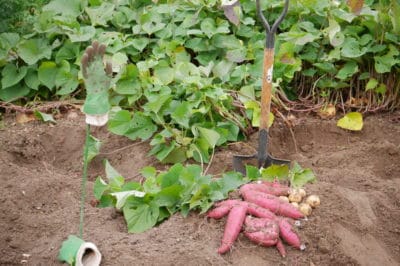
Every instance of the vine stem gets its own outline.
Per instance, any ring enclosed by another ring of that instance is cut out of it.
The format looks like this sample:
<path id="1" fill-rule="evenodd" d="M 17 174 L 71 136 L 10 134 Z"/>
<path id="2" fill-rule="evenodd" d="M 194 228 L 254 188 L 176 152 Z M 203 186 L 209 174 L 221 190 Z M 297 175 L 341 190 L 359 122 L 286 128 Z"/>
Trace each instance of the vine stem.
<path id="1" fill-rule="evenodd" d="M 80 213 L 79 232 L 79 236 L 82 240 L 83 237 L 84 219 L 85 204 L 86 198 L 86 187 L 87 179 L 88 159 L 89 144 L 90 138 L 90 126 L 88 123 L 86 126 L 86 134 L 84 150 L 83 155 L 83 170 L 81 188 L 81 196 Z"/>

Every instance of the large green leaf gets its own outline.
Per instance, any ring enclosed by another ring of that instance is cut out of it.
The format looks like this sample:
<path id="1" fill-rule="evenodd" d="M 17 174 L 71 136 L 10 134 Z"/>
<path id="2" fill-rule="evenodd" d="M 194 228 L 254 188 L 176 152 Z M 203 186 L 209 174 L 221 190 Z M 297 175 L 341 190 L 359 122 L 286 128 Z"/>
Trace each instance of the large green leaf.
<path id="1" fill-rule="evenodd" d="M 131 121 L 131 125 L 129 129 L 124 135 L 133 140 L 135 140 L 139 138 L 143 140 L 149 139 L 156 131 L 157 130 L 157 126 L 153 123 L 150 117 L 146 116 L 142 113 L 140 112 L 136 112 L 133 116 Z"/>
<path id="2" fill-rule="evenodd" d="M 128 205 L 123 208 L 124 217 L 126 221 L 128 228 L 128 233 L 140 233 L 145 231 L 153 227 L 157 222 L 159 214 L 159 207 L 155 203 L 151 202 L 148 204 L 143 204 L 136 208 L 132 208 Z"/>
<path id="3" fill-rule="evenodd" d="M 356 58 L 360 57 L 365 54 L 368 50 L 368 48 L 366 47 L 360 47 L 360 44 L 355 38 L 349 37 L 347 38 L 346 38 L 342 47 L 341 52 L 342 56 L 350 58 Z"/>
<path id="4" fill-rule="evenodd" d="M 358 72 L 359 68 L 358 69 L 358 64 L 354 61 L 348 61 L 339 71 L 336 76 L 338 78 L 342 80 L 344 80 L 348 78 L 353 76 L 354 74 Z"/>
<path id="5" fill-rule="evenodd" d="M 18 99 L 22 97 L 27 95 L 30 91 L 30 88 L 28 87 L 24 84 L 16 84 L 16 85 L 4 89 L 0 89 L 0 99 L 4 101 L 10 102 Z"/>
<path id="6" fill-rule="evenodd" d="M 55 62 L 49 61 L 43 61 L 38 69 L 38 78 L 41 83 L 51 90 L 55 87 L 56 83 L 56 79 L 55 78 L 57 74 L 58 70 L 57 64 Z"/>
<path id="7" fill-rule="evenodd" d="M 46 11 L 51 11 L 55 13 L 56 14 L 60 14 L 64 16 L 71 16 L 76 17 L 80 15 L 81 11 L 81 9 L 82 1 L 78 0 L 70 0 L 66 1 L 62 0 L 51 0 L 47 5 L 43 6 L 43 10 Z"/>
<path id="8" fill-rule="evenodd" d="M 108 130 L 109 130 L 113 133 L 119 135 L 124 135 L 129 129 L 130 128 L 131 116 L 130 112 L 126 110 L 121 110 L 116 113 L 108 122 Z"/>
<path id="9" fill-rule="evenodd" d="M 174 69 L 170 67 L 165 65 L 161 65 L 154 68 L 154 76 L 160 84 L 165 85 L 167 85 L 173 82 L 174 80 L 174 73 L 175 73 Z"/>
<path id="10" fill-rule="evenodd" d="M 214 148 L 220 137 L 220 135 L 214 130 L 206 128 L 201 127 L 197 127 L 198 131 L 199 130 L 201 137 L 205 139 L 209 145 L 209 147 Z"/>
<path id="11" fill-rule="evenodd" d="M 21 42 L 17 45 L 17 52 L 18 54 L 27 64 L 32 65 L 34 64 L 41 59 L 46 58 L 46 59 L 50 59 L 52 51 L 51 47 L 48 45 L 47 40 L 40 38 L 32 38 L 34 39 L 25 40 Z"/>
<path id="12" fill-rule="evenodd" d="M 3 69 L 1 74 L 2 74 L 1 84 L 3 89 L 10 87 L 18 83 L 24 78 L 27 73 L 28 69 L 26 66 L 24 66 L 18 69 L 14 64 L 7 64 Z"/>
<path id="13" fill-rule="evenodd" d="M 172 118 L 179 124 L 185 128 L 189 128 L 189 122 L 191 115 L 191 109 L 192 109 L 190 105 L 187 101 L 184 101 L 177 107 L 171 115 Z"/>
<path id="14" fill-rule="evenodd" d="M 104 2 L 99 6 L 93 7 L 87 7 L 86 6 L 85 11 L 88 15 L 93 26 L 99 25 L 103 26 L 107 26 L 107 22 L 112 18 L 113 11 L 115 7 L 115 5 L 110 3 Z"/>
<path id="15" fill-rule="evenodd" d="M 72 42 L 83 42 L 91 40 L 94 36 L 96 32 L 96 31 L 95 27 L 91 26 L 82 26 L 78 28 L 80 29 L 71 32 L 69 31 L 66 33 L 71 41 Z"/>

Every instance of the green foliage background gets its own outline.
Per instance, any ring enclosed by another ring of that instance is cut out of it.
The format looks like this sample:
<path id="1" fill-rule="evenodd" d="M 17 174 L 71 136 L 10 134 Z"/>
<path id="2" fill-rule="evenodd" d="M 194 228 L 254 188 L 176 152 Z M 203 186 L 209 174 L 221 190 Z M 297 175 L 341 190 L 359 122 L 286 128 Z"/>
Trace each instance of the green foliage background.
<path id="1" fill-rule="evenodd" d="M 259 110 L 259 96 L 265 34 L 255 15 L 255 1 L 242 0 L 240 8 L 234 11 L 241 17 L 239 25 L 232 24 L 225 16 L 218 0 L 159 1 L 53 0 L 27 17 L 29 28 L 12 28 L 0 34 L 0 69 L 1 75 L 0 100 L 24 104 L 30 101 L 76 98 L 84 97 L 79 62 L 84 49 L 95 39 L 107 45 L 107 59 L 112 61 L 115 73 L 114 86 L 110 91 L 111 102 L 115 106 L 108 126 L 111 131 L 132 139 L 151 139 L 152 155 L 165 162 L 180 162 L 190 158 L 203 162 L 210 161 L 210 155 L 215 147 L 242 138 L 248 128 L 257 125 Z M 400 83 L 398 78 L 400 63 L 399 47 L 400 41 L 400 0 L 364 0 L 364 8 L 358 13 L 351 10 L 345 1 L 315 0 L 292 0 L 287 17 L 282 24 L 277 38 L 274 71 L 275 103 L 288 110 L 294 108 L 292 100 L 306 100 L 312 104 L 333 102 L 359 109 L 372 110 L 379 108 L 393 109 L 398 107 Z M 260 1 L 269 20 L 273 21 L 280 13 L 284 1 Z M 25 4 L 13 9 L 19 9 L 30 5 Z"/>

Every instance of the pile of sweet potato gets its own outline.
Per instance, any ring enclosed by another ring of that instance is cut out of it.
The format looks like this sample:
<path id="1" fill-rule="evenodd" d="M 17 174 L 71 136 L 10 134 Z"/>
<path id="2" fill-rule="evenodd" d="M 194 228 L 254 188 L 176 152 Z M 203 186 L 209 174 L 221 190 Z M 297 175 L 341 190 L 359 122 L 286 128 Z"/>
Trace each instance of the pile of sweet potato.
<path id="1" fill-rule="evenodd" d="M 287 254 L 281 238 L 288 244 L 298 249 L 304 248 L 297 233 L 293 229 L 294 219 L 304 218 L 304 214 L 297 208 L 293 205 L 279 198 L 279 196 L 286 196 L 290 193 L 290 188 L 277 182 L 269 182 L 263 181 L 261 182 L 245 184 L 240 189 L 240 194 L 243 199 L 231 199 L 219 202 L 214 205 L 215 208 L 208 212 L 207 217 L 217 219 L 221 218 L 228 215 L 221 245 L 218 250 L 218 253 L 223 254 L 230 250 L 233 244 L 243 228 L 244 235 L 257 244 L 264 246 L 275 246 L 283 257 Z"/>

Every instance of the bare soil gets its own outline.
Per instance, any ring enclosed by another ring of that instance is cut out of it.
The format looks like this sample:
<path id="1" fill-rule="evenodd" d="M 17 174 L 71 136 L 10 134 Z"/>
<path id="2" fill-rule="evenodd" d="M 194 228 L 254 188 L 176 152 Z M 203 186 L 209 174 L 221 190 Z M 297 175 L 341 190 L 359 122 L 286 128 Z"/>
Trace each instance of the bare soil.
<path id="1" fill-rule="evenodd" d="M 215 221 L 193 213 L 187 219 L 177 214 L 158 226 L 141 234 L 128 234 L 124 218 L 112 208 L 100 209 L 91 205 L 89 201 L 94 199 L 92 191 L 94 180 L 99 175 L 104 175 L 102 160 L 107 158 L 116 169 L 127 178 L 139 180 L 138 172 L 144 166 L 153 165 L 162 171 L 166 167 L 147 155 L 149 148 L 148 142 L 135 142 L 110 134 L 104 129 L 95 129 L 92 134 L 104 141 L 101 154 L 90 164 L 84 235 L 85 240 L 95 243 L 103 255 L 103 265 L 386 265 L 400 265 L 400 174 L 399 170 L 400 152 L 400 123 L 393 119 L 400 113 L 370 116 L 366 118 L 362 132 L 349 132 L 337 127 L 334 120 L 321 120 L 310 116 L 297 119 L 293 138 L 288 128 L 279 119 L 271 129 L 270 150 L 275 156 L 296 160 L 304 167 L 313 168 L 319 182 L 305 186 L 308 192 L 320 195 L 322 204 L 298 230 L 307 247 L 304 252 L 287 247 L 288 257 L 281 258 L 276 249 L 256 246 L 241 235 L 230 253 L 221 256 L 216 253 L 223 233 L 225 220 Z M 78 233 L 82 158 L 85 131 L 84 118 L 73 110 L 59 119 L 56 125 L 35 122 L 16 124 L 13 117 L 5 118 L 5 126 L 0 132 L 0 265 L 62 265 L 56 260 L 61 243 L 70 235 Z M 256 146 L 257 134 L 246 143 L 236 143 L 217 150 L 209 172 L 216 174 L 232 169 L 232 155 L 238 153 L 253 153 Z"/>

